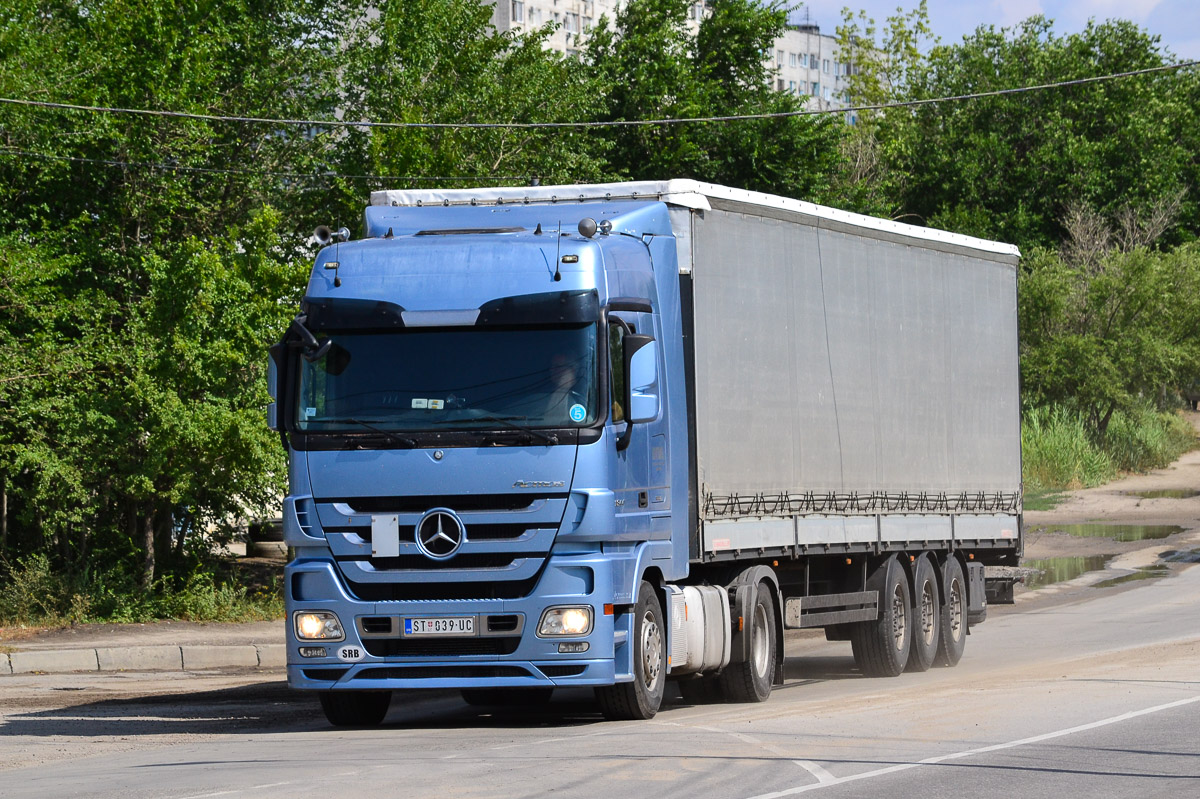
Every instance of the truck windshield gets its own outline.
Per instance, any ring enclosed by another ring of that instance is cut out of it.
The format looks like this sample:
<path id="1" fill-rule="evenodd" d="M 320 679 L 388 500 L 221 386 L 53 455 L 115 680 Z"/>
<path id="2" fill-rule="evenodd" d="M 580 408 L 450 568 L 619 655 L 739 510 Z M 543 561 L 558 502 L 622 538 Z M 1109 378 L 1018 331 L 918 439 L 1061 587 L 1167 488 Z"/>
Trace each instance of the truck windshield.
<path id="1" fill-rule="evenodd" d="M 552 328 L 423 328 L 381 332 L 351 331 L 327 333 L 333 344 L 326 356 L 313 363 L 302 361 L 295 423 L 298 429 L 310 432 L 338 432 L 359 430 L 366 424 L 385 430 L 490 429 L 501 427 L 582 427 L 596 422 L 598 411 L 597 327 L 592 323 Z"/>

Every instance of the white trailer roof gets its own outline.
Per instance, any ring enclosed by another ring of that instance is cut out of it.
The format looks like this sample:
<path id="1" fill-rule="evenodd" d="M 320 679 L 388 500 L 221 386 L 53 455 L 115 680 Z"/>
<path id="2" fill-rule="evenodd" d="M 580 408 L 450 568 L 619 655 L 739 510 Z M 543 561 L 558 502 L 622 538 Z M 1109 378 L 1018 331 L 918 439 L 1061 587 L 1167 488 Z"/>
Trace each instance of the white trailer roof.
<path id="1" fill-rule="evenodd" d="M 652 200 L 699 210 L 708 210 L 716 207 L 754 213 L 756 208 L 773 215 L 781 212 L 793 217 L 807 217 L 818 227 L 854 228 L 890 236 L 924 241 L 943 246 L 960 247 L 1018 259 L 1020 254 L 1016 246 L 844 211 L 799 200 L 685 179 L 676 180 L 545 186 L 530 186 L 408 191 L 390 190 L 372 192 L 370 204 L 374 206 L 481 205 L 620 200 Z"/>

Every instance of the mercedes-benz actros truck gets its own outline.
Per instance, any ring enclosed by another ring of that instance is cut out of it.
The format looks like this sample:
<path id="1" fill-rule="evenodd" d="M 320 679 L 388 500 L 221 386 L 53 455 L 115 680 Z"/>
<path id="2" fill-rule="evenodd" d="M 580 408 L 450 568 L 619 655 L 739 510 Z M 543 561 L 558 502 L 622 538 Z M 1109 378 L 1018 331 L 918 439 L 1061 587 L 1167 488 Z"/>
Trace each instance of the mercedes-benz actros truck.
<path id="1" fill-rule="evenodd" d="M 883 677 L 960 661 L 970 627 L 984 620 L 988 603 L 1011 598 L 1011 583 L 986 579 L 985 566 L 1015 566 L 1022 551 L 1016 248 L 773 196 L 685 180 L 589 185 L 375 192 L 366 211 L 362 237 L 327 233 L 297 316 L 271 354 L 271 422 L 287 449 L 290 490 L 284 502 L 288 680 L 294 688 L 316 691 L 333 725 L 370 725 L 384 719 L 394 689 L 458 689 L 469 703 L 545 701 L 557 687 L 590 687 L 607 718 L 654 717 L 672 680 L 687 701 L 763 701 L 783 678 L 784 630 L 822 627 L 828 640 L 849 641 L 858 669 Z"/>

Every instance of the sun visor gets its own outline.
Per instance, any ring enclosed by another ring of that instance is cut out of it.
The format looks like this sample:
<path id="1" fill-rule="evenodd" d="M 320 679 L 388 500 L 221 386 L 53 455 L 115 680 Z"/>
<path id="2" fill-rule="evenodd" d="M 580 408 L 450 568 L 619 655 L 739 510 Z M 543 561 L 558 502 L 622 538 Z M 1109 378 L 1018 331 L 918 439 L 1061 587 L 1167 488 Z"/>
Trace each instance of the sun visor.
<path id="1" fill-rule="evenodd" d="M 403 318 L 404 308 L 398 304 L 379 300 L 332 298 L 324 297 L 319 298 L 307 297 L 302 301 L 302 308 L 308 316 L 307 326 L 314 330 L 404 328 Z"/>
<path id="2" fill-rule="evenodd" d="M 600 316 L 598 293 L 593 289 L 513 296 L 489 301 L 480 307 L 477 325 L 484 326 L 542 325 L 555 324 L 583 324 L 596 322 Z"/>

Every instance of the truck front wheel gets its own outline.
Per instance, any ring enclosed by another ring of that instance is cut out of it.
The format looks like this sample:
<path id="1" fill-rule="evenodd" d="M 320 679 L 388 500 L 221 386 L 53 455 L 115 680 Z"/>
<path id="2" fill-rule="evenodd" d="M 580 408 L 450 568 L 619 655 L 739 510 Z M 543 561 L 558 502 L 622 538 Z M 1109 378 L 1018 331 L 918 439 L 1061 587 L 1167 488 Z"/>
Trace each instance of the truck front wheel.
<path id="1" fill-rule="evenodd" d="M 382 722 L 389 708 L 391 697 L 391 691 L 326 691 L 319 694 L 320 703 L 327 719 L 335 727 L 361 727 L 376 726 Z"/>
<path id="2" fill-rule="evenodd" d="M 644 720 L 653 718 L 661 704 L 665 688 L 667 669 L 666 638 L 660 601 L 653 587 L 643 580 L 639 587 L 637 602 L 635 606 L 632 635 L 633 655 L 633 681 L 595 688 L 595 695 L 603 715 L 609 720 Z"/>
<path id="3" fill-rule="evenodd" d="M 879 591 L 879 617 L 874 621 L 854 623 L 851 635 L 852 650 L 856 664 L 866 677 L 895 677 L 902 673 L 907 663 L 912 640 L 912 607 L 909 581 L 901 565 L 893 555 L 879 566 L 868 581 L 868 588 Z"/>

